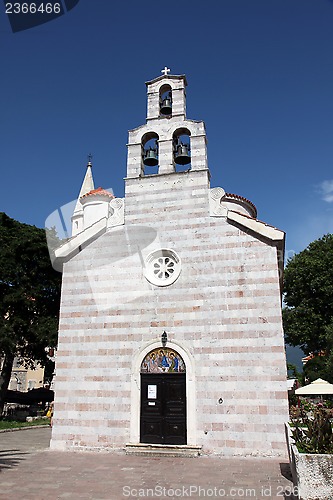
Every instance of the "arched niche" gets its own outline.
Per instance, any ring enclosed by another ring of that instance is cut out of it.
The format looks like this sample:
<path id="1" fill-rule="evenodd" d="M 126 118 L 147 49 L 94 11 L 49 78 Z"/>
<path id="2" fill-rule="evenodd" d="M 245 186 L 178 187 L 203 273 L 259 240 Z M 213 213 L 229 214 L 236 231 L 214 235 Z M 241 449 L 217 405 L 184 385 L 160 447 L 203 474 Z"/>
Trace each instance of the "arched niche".
<path id="1" fill-rule="evenodd" d="M 143 136 L 141 141 L 142 153 L 142 171 L 145 175 L 158 174 L 159 154 L 159 144 L 158 146 L 159 136 L 154 132 L 148 132 Z"/>
<path id="2" fill-rule="evenodd" d="M 175 167 L 175 171 L 182 171 L 187 170 L 191 168 L 191 146 L 190 142 L 191 132 L 186 128 L 180 128 L 175 130 L 173 134 L 173 159 Z"/>
<path id="3" fill-rule="evenodd" d="M 165 84 L 160 87 L 159 94 L 159 104 L 160 116 L 172 116 L 172 89 L 170 85 L 166 84 Z"/>

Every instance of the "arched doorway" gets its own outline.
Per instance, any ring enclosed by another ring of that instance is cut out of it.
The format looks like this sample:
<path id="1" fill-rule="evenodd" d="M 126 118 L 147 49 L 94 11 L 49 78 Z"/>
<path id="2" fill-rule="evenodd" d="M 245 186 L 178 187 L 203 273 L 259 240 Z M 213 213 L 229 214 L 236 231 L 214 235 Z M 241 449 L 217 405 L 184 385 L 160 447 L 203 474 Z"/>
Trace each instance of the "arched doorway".
<path id="1" fill-rule="evenodd" d="M 176 444 L 178 445 L 187 444 L 186 413 L 186 369 L 184 361 L 177 351 L 173 349 L 164 347 L 158 347 L 149 352 L 142 361 L 141 366 L 141 398 L 140 421 L 140 443 L 165 444 Z"/>

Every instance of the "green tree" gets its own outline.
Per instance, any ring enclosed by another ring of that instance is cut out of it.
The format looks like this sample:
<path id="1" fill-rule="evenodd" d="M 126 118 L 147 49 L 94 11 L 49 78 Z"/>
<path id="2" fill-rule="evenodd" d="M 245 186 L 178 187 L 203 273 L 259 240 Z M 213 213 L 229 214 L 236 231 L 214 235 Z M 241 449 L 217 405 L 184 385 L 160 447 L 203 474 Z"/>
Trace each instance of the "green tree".
<path id="1" fill-rule="evenodd" d="M 17 357 L 32 365 L 34 360 L 40 361 L 44 365 L 46 359 L 45 346 L 55 346 L 57 342 L 58 316 L 59 312 L 61 275 L 52 268 L 46 242 L 46 235 L 44 230 L 30 225 L 24 224 L 10 218 L 5 213 L 0 213 L 0 357 L 3 361 L 0 377 L 0 415 L 3 409 L 5 395 L 10 381 L 14 358 Z M 56 232 L 52 230 L 51 238 L 56 238 Z"/>
<path id="2" fill-rule="evenodd" d="M 305 364 L 303 369 L 304 375 L 304 380 L 310 383 L 314 381 L 319 378 L 325 378 L 324 374 L 326 374 L 327 360 L 326 356 L 316 355 Z"/>
<path id="3" fill-rule="evenodd" d="M 297 379 L 301 384 L 303 380 L 303 373 L 299 372 L 296 365 L 289 363 L 287 363 L 287 370 L 288 378 L 293 378 Z"/>
<path id="4" fill-rule="evenodd" d="M 333 323 L 333 234 L 328 234 L 313 242 L 304 250 L 290 259 L 287 263 L 284 276 L 284 301 L 286 305 L 283 311 L 283 317 L 286 343 L 295 346 L 301 346 L 306 355 L 311 352 L 315 354 L 323 350 L 326 354 L 324 362 L 317 363 L 314 369 L 320 376 L 327 371 L 327 361 L 332 357 Z"/>
<path id="5" fill-rule="evenodd" d="M 333 323 L 327 327 L 326 330 L 327 340 L 326 359 L 326 363 L 325 370 L 323 374 L 323 378 L 328 381 L 332 383 L 333 383 Z"/>

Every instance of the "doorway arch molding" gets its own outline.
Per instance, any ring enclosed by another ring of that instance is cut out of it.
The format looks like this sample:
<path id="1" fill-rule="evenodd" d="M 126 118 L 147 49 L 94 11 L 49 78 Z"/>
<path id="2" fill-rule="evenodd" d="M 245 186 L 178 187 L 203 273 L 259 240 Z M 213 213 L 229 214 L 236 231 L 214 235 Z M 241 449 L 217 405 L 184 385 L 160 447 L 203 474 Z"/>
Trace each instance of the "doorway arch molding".
<path id="1" fill-rule="evenodd" d="M 187 441 L 188 445 L 196 445 L 196 402 L 195 379 L 195 367 L 194 360 L 188 348 L 177 341 L 168 339 L 167 346 L 177 352 L 182 358 L 186 367 L 186 404 L 187 426 Z M 133 358 L 131 376 L 131 409 L 130 432 L 130 443 L 135 444 L 140 442 L 140 426 L 141 384 L 141 378 L 140 374 L 141 364 L 143 360 L 148 353 L 156 348 L 162 348 L 161 340 L 155 340 L 147 343 L 141 348 Z"/>

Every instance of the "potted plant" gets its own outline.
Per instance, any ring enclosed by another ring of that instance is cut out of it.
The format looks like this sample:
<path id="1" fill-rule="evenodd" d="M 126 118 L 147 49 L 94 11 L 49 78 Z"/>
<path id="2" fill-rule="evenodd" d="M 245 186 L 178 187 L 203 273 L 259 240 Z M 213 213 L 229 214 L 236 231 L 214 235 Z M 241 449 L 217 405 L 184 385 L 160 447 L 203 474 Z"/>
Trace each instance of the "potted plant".
<path id="1" fill-rule="evenodd" d="M 301 500 L 332 500 L 333 496 L 333 444 L 332 421 L 332 410 L 325 408 L 324 404 L 321 403 L 316 406 L 312 405 L 295 410 L 291 416 L 291 425 L 287 425 L 287 437 L 289 454 L 293 479 L 295 487 L 295 492 Z"/>

